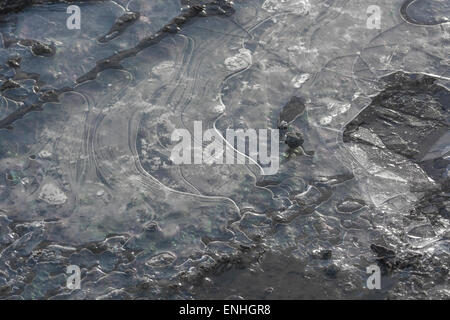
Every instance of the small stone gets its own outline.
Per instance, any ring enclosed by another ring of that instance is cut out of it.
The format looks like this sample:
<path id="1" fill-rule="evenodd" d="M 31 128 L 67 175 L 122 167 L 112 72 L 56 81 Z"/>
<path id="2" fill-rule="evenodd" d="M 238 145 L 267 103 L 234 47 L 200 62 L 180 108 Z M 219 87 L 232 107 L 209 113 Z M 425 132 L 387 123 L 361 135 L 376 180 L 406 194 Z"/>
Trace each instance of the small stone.
<path id="1" fill-rule="evenodd" d="M 49 56 L 53 56 L 55 53 L 55 48 L 49 45 L 36 41 L 32 44 L 31 49 L 31 50 L 35 55 L 49 57 Z"/>
<path id="2" fill-rule="evenodd" d="M 295 149 L 303 145 L 304 141 L 303 136 L 298 132 L 289 132 L 286 136 L 285 142 L 291 149 Z"/>
<path id="3" fill-rule="evenodd" d="M 319 252 L 319 255 L 322 260 L 327 260 L 331 259 L 332 255 L 332 251 L 328 249 L 324 250 L 323 250 Z"/>
<path id="4" fill-rule="evenodd" d="M 144 230 L 150 232 L 154 232 L 161 231 L 160 227 L 159 226 L 156 222 L 152 221 L 148 221 L 143 227 Z"/>
<path id="5" fill-rule="evenodd" d="M 336 278 L 340 270 L 339 267 L 334 264 L 332 264 L 326 268 L 325 269 L 325 273 L 328 277 L 332 278 Z"/>
<path id="6" fill-rule="evenodd" d="M 181 29 L 175 24 L 169 24 L 165 26 L 164 26 L 163 30 L 166 32 L 171 33 L 176 33 L 180 31 Z"/>
<path id="7" fill-rule="evenodd" d="M 119 17 L 116 22 L 119 25 L 121 25 L 136 21 L 139 17 L 140 14 L 135 12 L 126 12 L 126 13 Z"/>
<path id="8" fill-rule="evenodd" d="M 7 61 L 7 65 L 12 68 L 19 68 L 21 63 L 22 59 L 21 57 L 10 57 Z"/>

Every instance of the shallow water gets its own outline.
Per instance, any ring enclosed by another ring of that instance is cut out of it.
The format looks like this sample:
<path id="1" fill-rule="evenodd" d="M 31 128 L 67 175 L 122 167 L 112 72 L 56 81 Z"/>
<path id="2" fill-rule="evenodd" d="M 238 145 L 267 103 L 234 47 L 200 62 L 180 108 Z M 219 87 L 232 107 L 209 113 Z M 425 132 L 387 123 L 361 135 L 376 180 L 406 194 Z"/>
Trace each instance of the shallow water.
<path id="1" fill-rule="evenodd" d="M 176 0 L 81 2 L 81 30 L 66 29 L 67 3 L 35 6 L 4 17 L 0 22 L 3 44 L 0 49 L 2 85 L 12 76 L 20 87 L 2 91 L 0 102 L 0 173 L 0 297 L 33 299 L 140 298 L 348 298 L 449 298 L 449 215 L 442 214 L 408 217 L 426 194 L 448 181 L 448 93 L 442 93 L 443 128 L 447 130 L 423 155 L 423 160 L 443 160 L 444 168 L 436 174 L 415 160 L 376 145 L 380 141 L 370 132 L 359 131 L 372 145 L 342 140 L 345 127 L 371 104 L 373 98 L 387 86 L 383 77 L 399 71 L 432 75 L 440 87 L 450 88 L 448 1 L 372 1 L 381 8 L 381 29 L 367 29 L 367 4 L 351 0 L 240 0 L 227 15 L 208 14 L 191 18 L 177 33 L 166 33 L 153 43 L 141 45 L 188 7 Z M 303 149 L 293 153 L 280 142 L 280 168 L 276 175 L 262 176 L 258 165 L 175 165 L 171 162 L 172 130 L 184 128 L 194 132 L 194 121 L 202 121 L 203 130 L 214 128 L 224 136 L 226 128 L 258 129 L 277 128 L 280 111 L 295 96 L 302 98 L 306 108 L 291 124 L 290 130 L 303 132 Z M 52 57 L 36 56 L 23 44 L 6 45 L 11 38 L 37 40 L 57 47 Z M 97 41 L 109 33 L 116 19 L 129 10 L 141 15 L 110 41 Z M 42 103 L 41 108 L 17 117 L 12 115 L 41 99 L 43 90 L 68 88 L 56 101 Z M 366 290 L 367 267 L 378 263 L 383 269 L 382 290 Z M 82 271 L 80 291 L 66 288 L 66 266 L 78 265 Z M 370 247 L 374 244 L 394 250 L 398 259 L 391 269 Z M 7 58 L 21 55 L 20 70 L 7 66 Z M 122 50 L 131 50 L 133 54 L 121 56 Z"/>

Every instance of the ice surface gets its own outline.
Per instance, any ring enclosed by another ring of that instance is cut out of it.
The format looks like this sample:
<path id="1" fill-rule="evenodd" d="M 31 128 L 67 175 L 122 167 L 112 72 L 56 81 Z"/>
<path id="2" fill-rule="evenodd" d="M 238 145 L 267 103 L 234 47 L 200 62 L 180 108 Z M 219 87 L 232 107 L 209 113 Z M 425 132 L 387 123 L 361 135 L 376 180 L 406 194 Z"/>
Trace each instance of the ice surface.
<path id="1" fill-rule="evenodd" d="M 417 202 L 429 193 L 438 195 L 437 184 L 420 163 L 388 149 L 377 134 L 362 126 L 353 136 L 367 143 L 343 142 L 344 127 L 368 107 L 374 97 L 386 87 L 381 77 L 400 71 L 433 75 L 443 81 L 449 81 L 449 23 L 420 25 L 405 21 L 400 13 L 404 1 L 371 1 L 382 8 L 381 30 L 366 28 L 367 4 L 363 1 L 235 0 L 233 15 L 208 14 L 193 18 L 178 31 L 120 61 L 120 66 L 102 69 L 91 81 L 82 77 L 101 60 L 138 45 L 182 12 L 178 0 L 130 1 L 128 9 L 140 13 L 139 19 L 115 38 L 105 43 L 97 42 L 127 9 L 126 0 L 82 4 L 82 30 L 65 29 L 65 4 L 31 7 L 0 24 L 3 42 L 0 49 L 2 66 L 11 55 L 22 55 L 21 72 L 5 66 L 1 71 L 1 82 L 15 74 L 24 93 L 5 90 L 0 99 L 0 158 L 0 266 L 0 296 L 31 298 L 121 298 L 194 297 L 189 285 L 235 266 L 255 269 L 264 252 L 301 262 L 306 279 L 327 279 L 332 283 L 310 285 L 318 296 L 332 287 L 332 297 L 367 297 L 373 294 L 362 288 L 368 264 L 381 263 L 370 248 L 373 243 L 393 248 L 400 259 L 408 259 L 413 252 L 425 255 L 421 263 L 431 269 L 434 259 L 448 259 L 448 253 L 438 248 L 448 246 L 448 199 L 442 198 L 430 215 L 414 212 Z M 170 159 L 172 147 L 171 135 L 174 129 L 184 128 L 194 133 L 194 121 L 202 121 L 203 130 L 215 128 L 224 137 L 226 128 L 276 129 L 282 108 L 295 96 L 303 98 L 306 110 L 294 119 L 289 129 L 301 132 L 305 139 L 302 152 L 293 153 L 280 143 L 280 171 L 275 175 L 262 178 L 258 165 L 174 165 Z M 7 116 L 39 98 L 34 86 L 44 89 L 72 88 L 53 100 L 11 122 Z M 48 58 L 31 55 L 29 48 L 18 45 L 5 46 L 5 37 L 37 40 L 57 46 L 55 56 Z M 75 292 L 65 288 L 65 267 L 77 263 L 83 270 L 83 289 Z M 381 297 L 403 297 L 423 294 L 404 286 L 398 274 L 390 272 L 388 276 L 399 289 L 384 288 Z M 422 160 L 438 159 L 448 151 L 448 135 L 441 137 Z M 312 258 L 320 250 L 332 250 L 331 259 Z M 420 1 L 407 9 L 417 14 Z M 439 297 L 444 290 L 424 292 Z M 411 272 L 398 262 L 398 271 Z M 220 277 L 211 277 L 221 287 Z M 247 298 L 254 298 L 258 294 L 249 292 Z M 174 290 L 167 294 L 167 282 Z M 419 223 L 410 216 L 417 213 Z M 448 128 L 448 113 L 443 125 Z M 200 285 L 197 293 L 207 290 Z M 12 94 L 27 97 L 14 99 Z"/>

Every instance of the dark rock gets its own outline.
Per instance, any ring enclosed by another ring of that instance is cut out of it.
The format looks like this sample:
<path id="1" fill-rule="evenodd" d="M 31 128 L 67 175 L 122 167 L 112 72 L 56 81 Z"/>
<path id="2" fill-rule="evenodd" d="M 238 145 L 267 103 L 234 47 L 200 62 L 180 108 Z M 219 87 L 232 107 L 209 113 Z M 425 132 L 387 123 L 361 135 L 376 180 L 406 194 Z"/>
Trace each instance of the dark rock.
<path id="1" fill-rule="evenodd" d="M 38 41 L 34 41 L 34 42 L 31 47 L 31 51 L 36 55 L 40 56 L 49 57 L 54 55 L 56 51 L 56 48 L 52 45 L 48 45 L 44 43 Z"/>
<path id="2" fill-rule="evenodd" d="M 41 99 L 42 101 L 47 102 L 58 102 L 58 98 L 59 94 L 56 90 L 50 89 L 52 90 L 49 90 L 42 92 Z"/>
<path id="3" fill-rule="evenodd" d="M 280 180 L 276 178 L 272 178 L 271 176 L 264 176 L 264 179 L 260 181 L 257 181 L 256 184 L 258 187 L 262 187 L 275 186 L 280 184 L 281 182 Z"/>
<path id="4" fill-rule="evenodd" d="M 18 88 L 21 86 L 18 83 L 10 79 L 1 84 L 0 91 L 5 91 L 11 89 Z"/>
<path id="5" fill-rule="evenodd" d="M 304 141 L 302 134 L 299 132 L 288 132 L 286 136 L 285 143 L 292 149 L 298 148 L 299 147 L 303 145 Z"/>
<path id="6" fill-rule="evenodd" d="M 373 252 L 377 254 L 378 257 L 387 257 L 387 258 L 391 257 L 395 257 L 395 253 L 394 251 L 380 245 L 373 244 L 372 243 L 370 247 Z"/>
<path id="7" fill-rule="evenodd" d="M 280 140 L 281 142 L 284 138 L 285 140 L 286 133 L 288 132 L 289 126 L 287 122 L 286 121 L 283 121 L 279 122 L 278 127 Z"/>
<path id="8" fill-rule="evenodd" d="M 450 167 L 450 160 L 444 158 L 444 157 L 448 158 L 448 154 L 437 158 L 431 159 L 426 160 L 419 163 L 420 165 L 434 181 L 440 184 L 445 184 L 447 180 L 448 182 L 450 177 L 447 173 L 447 168 Z"/>
<path id="9" fill-rule="evenodd" d="M 161 232 L 161 230 L 159 226 L 156 222 L 152 221 L 148 222 L 143 226 L 143 228 L 144 230 L 148 232 Z"/>
<path id="10" fill-rule="evenodd" d="M 287 122 L 283 120 L 284 121 L 280 121 L 278 125 L 278 129 L 281 130 L 286 131 L 284 130 L 288 130 L 289 126 Z"/>
<path id="11" fill-rule="evenodd" d="M 425 216 L 429 219 L 432 224 L 439 224 L 439 217 L 446 219 L 450 219 L 450 201 L 448 195 L 448 191 L 442 190 L 431 190 L 424 195 L 419 201 L 416 205 L 414 209 L 410 213 L 410 217 L 414 217 L 419 218 Z"/>
<path id="12" fill-rule="evenodd" d="M 312 258 L 316 259 L 325 260 L 330 260 L 332 257 L 332 250 L 326 249 L 322 249 L 324 250 L 321 250 L 313 252 L 312 257 Z"/>
<path id="13" fill-rule="evenodd" d="M 325 270 L 324 270 L 326 275 L 331 278 L 336 278 L 338 273 L 339 273 L 340 269 L 339 267 L 334 264 L 331 264 L 331 265 L 325 268 Z"/>
<path id="14" fill-rule="evenodd" d="M 10 57 L 7 61 L 7 65 L 12 68 L 19 68 L 21 63 L 22 59 L 21 57 Z"/>

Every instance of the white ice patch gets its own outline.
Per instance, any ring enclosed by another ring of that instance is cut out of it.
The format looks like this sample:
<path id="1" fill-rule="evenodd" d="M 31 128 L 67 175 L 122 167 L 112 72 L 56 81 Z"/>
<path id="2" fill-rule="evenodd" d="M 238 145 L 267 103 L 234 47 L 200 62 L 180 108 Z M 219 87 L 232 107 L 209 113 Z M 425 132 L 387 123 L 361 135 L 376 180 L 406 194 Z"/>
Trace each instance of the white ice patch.
<path id="1" fill-rule="evenodd" d="M 57 186 L 53 183 L 48 183 L 43 186 L 39 195 L 39 199 L 40 199 L 51 205 L 59 205 L 63 204 L 67 201 L 67 197 L 63 191 Z"/>
<path id="2" fill-rule="evenodd" d="M 293 87 L 298 88 L 299 88 L 310 78 L 310 74 L 304 73 L 306 74 L 303 74 L 296 76 L 291 80 Z"/>
<path id="3" fill-rule="evenodd" d="M 225 112 L 225 106 L 223 104 L 219 104 L 215 106 L 214 105 L 213 111 L 218 114 L 221 114 Z"/>
<path id="4" fill-rule="evenodd" d="M 319 122 L 320 122 L 321 125 L 327 125 L 331 123 L 333 119 L 331 116 L 325 116 L 321 118 Z"/>
<path id="5" fill-rule="evenodd" d="M 356 132 L 352 134 L 352 137 L 363 140 L 381 148 L 385 148 L 384 144 L 378 136 L 368 129 L 363 127 L 359 127 L 359 128 Z"/>
<path id="6" fill-rule="evenodd" d="M 346 112 L 350 109 L 351 105 L 350 103 L 338 103 L 332 102 L 334 103 L 329 103 L 327 106 L 327 115 L 321 118 L 319 121 L 321 125 L 327 125 L 331 123 L 335 117 L 336 117 Z"/>
<path id="7" fill-rule="evenodd" d="M 282 11 L 290 11 L 299 14 L 305 14 L 309 12 L 311 8 L 311 4 L 310 4 L 309 0 L 266 0 L 262 6 L 263 9 L 271 13 Z"/>
<path id="8" fill-rule="evenodd" d="M 163 62 L 152 68 L 152 71 L 155 75 L 160 76 L 164 75 L 171 72 L 173 70 L 174 66 L 175 65 L 173 61 L 165 61 L 167 62 Z"/>
<path id="9" fill-rule="evenodd" d="M 240 49 L 238 54 L 232 57 L 227 58 L 224 63 L 228 70 L 233 71 L 237 71 L 246 68 L 252 64 L 252 59 L 251 52 L 247 49 Z"/>

